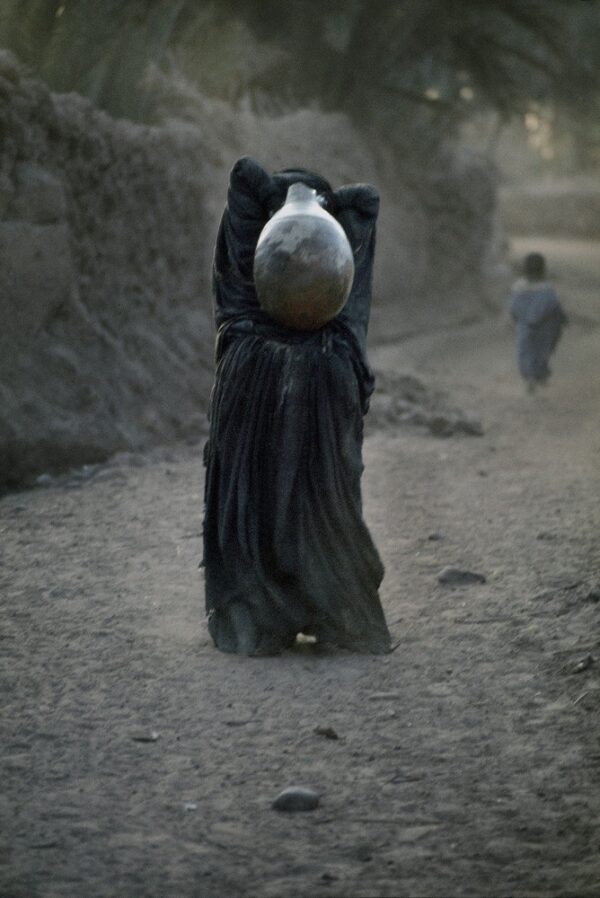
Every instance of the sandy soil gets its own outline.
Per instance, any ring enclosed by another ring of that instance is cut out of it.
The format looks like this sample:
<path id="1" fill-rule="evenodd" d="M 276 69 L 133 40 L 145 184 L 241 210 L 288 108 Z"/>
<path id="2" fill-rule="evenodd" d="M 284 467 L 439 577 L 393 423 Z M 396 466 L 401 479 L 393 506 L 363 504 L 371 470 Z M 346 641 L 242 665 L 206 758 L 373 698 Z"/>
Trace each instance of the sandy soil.
<path id="1" fill-rule="evenodd" d="M 277 659 L 248 659 L 219 655 L 211 646 L 203 622 L 200 572 L 201 486 L 200 448 L 187 446 L 143 456 L 121 456 L 107 466 L 76 472 L 44 488 L 5 496 L 0 503 L 3 682 L 2 765 L 3 898 L 165 898 L 257 896 L 597 896 L 600 892 L 600 557 L 598 552 L 600 447 L 600 255 L 598 244 L 535 242 L 547 252 L 572 323 L 556 356 L 554 380 L 543 394 L 526 396 L 514 369 L 511 331 L 502 319 L 421 336 L 371 353 L 377 366 L 415 372 L 484 422 L 485 436 L 441 439 L 412 428 L 378 431 L 365 442 L 365 511 L 387 567 L 382 596 L 397 648 L 386 658 L 322 653 L 309 644 Z M 275 812 L 270 803 L 282 788 L 295 784 L 316 789 L 322 797 L 318 810 L 296 815 Z M 447 564 L 485 574 L 486 583 L 457 587 L 442 586 L 436 577 Z M 531 244 L 515 241 L 519 253 Z"/>

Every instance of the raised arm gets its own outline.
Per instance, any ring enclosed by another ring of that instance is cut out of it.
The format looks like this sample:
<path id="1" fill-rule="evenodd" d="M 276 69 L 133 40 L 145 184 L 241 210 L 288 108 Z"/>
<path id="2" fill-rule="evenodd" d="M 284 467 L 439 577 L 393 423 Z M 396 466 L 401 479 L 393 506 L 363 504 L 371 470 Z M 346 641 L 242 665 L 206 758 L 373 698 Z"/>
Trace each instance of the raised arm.
<path id="1" fill-rule="evenodd" d="M 340 314 L 340 318 L 350 327 L 357 337 L 363 351 L 365 351 L 371 303 L 377 215 L 379 210 L 379 194 L 372 185 L 358 184 L 340 188 L 334 192 L 337 206 L 336 217 L 346 232 L 353 251 L 355 267 L 355 274 L 351 292 L 345 307 Z"/>
<path id="2" fill-rule="evenodd" d="M 252 270 L 255 247 L 261 231 L 269 217 L 273 203 L 276 190 L 270 175 L 251 157 L 243 157 L 236 162 L 231 171 L 226 205 L 221 221 L 216 243 L 213 267 L 213 279 L 216 321 L 218 325 L 228 318 L 258 307 L 253 281 Z"/>

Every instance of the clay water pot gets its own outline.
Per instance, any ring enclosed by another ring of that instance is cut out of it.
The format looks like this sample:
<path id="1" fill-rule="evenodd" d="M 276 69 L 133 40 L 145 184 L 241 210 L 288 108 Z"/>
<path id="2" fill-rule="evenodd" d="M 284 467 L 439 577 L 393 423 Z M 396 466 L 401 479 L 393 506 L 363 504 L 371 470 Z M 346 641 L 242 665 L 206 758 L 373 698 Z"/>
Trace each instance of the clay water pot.
<path id="1" fill-rule="evenodd" d="M 263 228 L 256 247 L 254 262 L 254 279 L 257 295 L 262 308 L 275 320 L 286 327 L 297 330 L 316 330 L 324 325 L 339 313 L 349 296 L 354 275 L 354 265 L 351 247 L 342 226 L 317 202 L 316 191 L 299 182 L 289 187 L 285 203 Z"/>

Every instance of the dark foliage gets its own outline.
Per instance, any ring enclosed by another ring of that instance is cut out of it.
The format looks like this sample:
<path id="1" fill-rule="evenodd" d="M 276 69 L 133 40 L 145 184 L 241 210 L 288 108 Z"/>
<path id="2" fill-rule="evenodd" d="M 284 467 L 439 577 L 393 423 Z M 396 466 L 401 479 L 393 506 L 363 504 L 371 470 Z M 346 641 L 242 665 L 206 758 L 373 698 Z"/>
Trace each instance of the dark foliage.
<path id="1" fill-rule="evenodd" d="M 141 85 L 149 62 L 166 65 L 174 61 L 201 90 L 236 102 L 242 98 L 270 111 L 317 101 L 326 108 L 347 110 L 359 122 L 401 133 L 415 118 L 443 132 L 474 109 L 490 105 L 506 116 L 527 106 L 533 100 L 556 103 L 570 109 L 570 121 L 583 121 L 599 103 L 600 8 L 597 0 L 409 0 L 301 0 L 289 5 L 276 0 L 218 0 L 201 4 L 193 0 L 9 0 L 0 6 L 0 43 L 12 49 L 56 90 L 78 90 L 114 114 L 146 119 L 151 113 L 151 98 Z M 259 50 L 244 67 L 236 57 L 246 34 Z"/>

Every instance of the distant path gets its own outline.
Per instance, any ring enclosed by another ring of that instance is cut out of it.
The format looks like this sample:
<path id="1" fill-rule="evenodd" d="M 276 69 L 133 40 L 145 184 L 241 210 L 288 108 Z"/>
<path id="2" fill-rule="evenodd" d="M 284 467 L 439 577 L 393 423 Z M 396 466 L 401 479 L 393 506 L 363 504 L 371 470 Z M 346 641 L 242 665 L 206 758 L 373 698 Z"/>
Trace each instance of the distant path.
<path id="1" fill-rule="evenodd" d="M 484 421 L 485 436 L 439 439 L 412 429 L 376 433 L 365 442 L 364 509 L 387 568 L 382 594 L 397 649 L 386 657 L 323 654 L 308 647 L 276 659 L 246 659 L 220 655 L 211 647 L 203 622 L 199 561 L 202 502 L 200 446 L 119 458 L 89 477 L 75 475 L 54 486 L 4 497 L 0 502 L 0 594 L 2 618 L 3 686 L 0 896 L 14 898 L 169 898 L 444 896 L 597 896 L 600 892 L 600 559 L 598 541 L 600 530 L 600 251 L 593 243 L 515 240 L 518 255 L 531 245 L 546 252 L 572 323 L 555 358 L 553 380 L 546 392 L 527 397 L 516 373 L 511 333 L 503 319 L 418 337 L 373 352 L 375 366 L 407 370 L 449 392 L 450 400 Z M 292 783 L 312 787 L 323 795 L 319 810 L 295 816 L 279 815 L 269 805 L 279 790 Z M 452 588 L 438 583 L 438 573 L 449 565 L 482 573 L 487 582 Z"/>
<path id="2" fill-rule="evenodd" d="M 540 391 L 532 402 L 523 400 L 523 391 L 515 366 L 512 329 L 507 316 L 444 332 L 422 335 L 398 347 L 384 347 L 371 355 L 376 366 L 414 368 L 446 388 L 453 397 L 469 405 L 475 405 L 485 420 L 493 403 L 500 402 L 504 439 L 509 442 L 514 438 L 517 445 L 539 436 L 541 443 L 531 450 L 550 464 L 558 457 L 563 462 L 563 453 L 585 457 L 593 470 L 600 457 L 600 330 L 600 243 L 593 241 L 573 241 L 543 238 L 515 238 L 510 246 L 514 260 L 535 249 L 547 256 L 551 276 L 571 320 L 551 364 L 555 374 L 547 391 Z M 551 445 L 544 441 L 552 436 Z"/>

